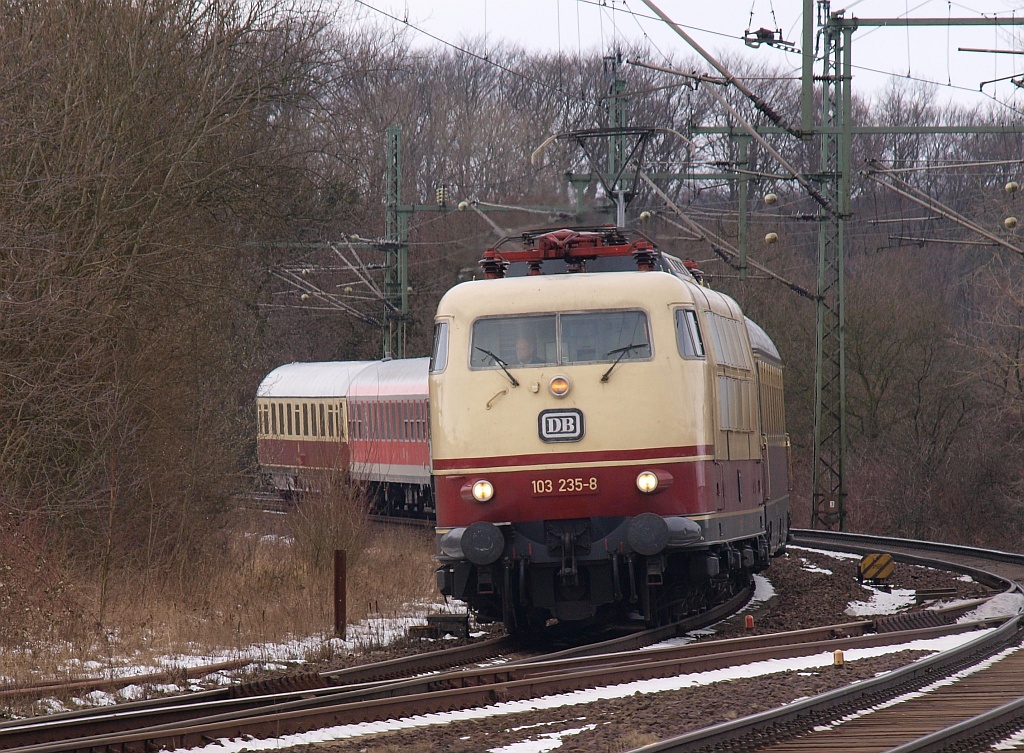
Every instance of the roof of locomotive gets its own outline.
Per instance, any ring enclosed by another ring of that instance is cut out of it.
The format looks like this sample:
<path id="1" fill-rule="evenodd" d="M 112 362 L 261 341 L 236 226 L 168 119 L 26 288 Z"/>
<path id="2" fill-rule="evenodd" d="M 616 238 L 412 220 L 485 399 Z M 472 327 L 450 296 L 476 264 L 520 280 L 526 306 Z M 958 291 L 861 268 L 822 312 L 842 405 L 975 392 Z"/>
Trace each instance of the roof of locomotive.
<path id="1" fill-rule="evenodd" d="M 385 396 L 427 397 L 428 392 L 428 375 L 429 357 L 388 360 L 373 362 L 355 376 L 348 390 L 348 397 Z"/>
<path id="2" fill-rule="evenodd" d="M 755 352 L 760 352 L 780 362 L 782 361 L 780 354 L 774 343 L 765 331 L 755 322 L 748 318 L 745 319 L 752 350 Z"/>
<path id="3" fill-rule="evenodd" d="M 350 384 L 355 376 L 375 362 L 369 361 L 290 363 L 272 370 L 262 381 L 257 391 L 257 398 L 284 398 L 342 397 L 347 394 Z"/>
<path id="4" fill-rule="evenodd" d="M 700 286 L 690 280 L 667 272 L 652 271 L 577 273 L 526 276 L 464 282 L 451 288 L 439 302 L 437 315 L 485 316 L 491 314 L 527 314 L 550 310 L 590 310 L 596 308 L 631 308 L 656 303 L 694 303 L 703 302 L 715 309 L 727 308 L 737 319 L 741 314 L 738 305 L 728 296 Z"/>

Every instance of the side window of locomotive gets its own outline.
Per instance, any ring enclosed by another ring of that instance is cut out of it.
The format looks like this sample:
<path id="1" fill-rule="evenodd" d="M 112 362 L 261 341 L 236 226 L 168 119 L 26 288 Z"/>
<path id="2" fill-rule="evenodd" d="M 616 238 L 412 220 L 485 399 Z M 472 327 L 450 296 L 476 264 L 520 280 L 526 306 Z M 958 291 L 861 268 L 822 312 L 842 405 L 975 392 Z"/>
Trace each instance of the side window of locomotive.
<path id="1" fill-rule="evenodd" d="M 639 311 L 607 311 L 599 312 L 561 315 L 562 364 L 577 363 L 640 360 L 649 359 L 652 353 L 646 313 Z"/>
<path id="2" fill-rule="evenodd" d="M 705 354 L 703 340 L 698 325 L 695 311 L 690 309 L 676 309 L 675 314 L 675 320 L 677 344 L 680 355 L 689 358 L 703 358 Z"/>
<path id="3" fill-rule="evenodd" d="M 499 361 L 509 366 L 550 365 L 557 363 L 556 317 L 552 315 L 479 319 L 473 324 L 470 363 L 471 368 L 499 368 Z"/>
<path id="4" fill-rule="evenodd" d="M 432 353 L 429 364 L 429 373 L 436 373 L 444 371 L 447 365 L 448 353 L 448 339 L 449 323 L 446 321 L 435 322 Z"/>

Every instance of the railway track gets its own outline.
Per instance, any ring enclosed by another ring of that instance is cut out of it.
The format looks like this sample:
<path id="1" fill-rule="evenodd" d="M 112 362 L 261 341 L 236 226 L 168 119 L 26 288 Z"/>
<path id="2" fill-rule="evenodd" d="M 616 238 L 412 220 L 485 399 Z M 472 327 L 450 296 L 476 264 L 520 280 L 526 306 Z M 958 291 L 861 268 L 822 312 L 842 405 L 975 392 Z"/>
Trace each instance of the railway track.
<path id="1" fill-rule="evenodd" d="M 198 746 L 222 738 L 272 737 L 324 727 L 458 709 L 632 681 L 703 671 L 762 660 L 902 642 L 980 628 L 986 624 L 954 625 L 950 622 L 973 605 L 963 605 L 939 615 L 930 611 L 915 625 L 896 625 L 888 617 L 808 630 L 637 651 L 639 647 L 701 625 L 700 621 L 538 656 L 509 658 L 518 647 L 503 638 L 457 649 L 320 674 L 286 678 L 277 682 L 258 682 L 178 698 L 149 701 L 0 724 L 0 749 L 37 753 L 89 750 L 127 753 Z M 765 741 L 763 725 L 745 731 L 738 726 L 709 732 L 675 747 L 649 747 L 643 750 L 709 750 L 708 744 L 739 750 L 756 750 L 751 740 Z M 952 568 L 971 573 L 993 588 L 1002 582 L 997 574 L 984 569 L 976 554 L 972 562 L 962 561 Z M 817 723 L 828 713 L 815 706 L 814 716 L 781 722 L 766 722 L 769 728 L 786 729 L 789 741 L 797 740 L 795 732 L 811 718 Z M 948 671 L 933 659 L 927 674 L 907 679 L 906 683 L 933 681 Z M 996 651 L 988 630 L 970 644 L 975 654 Z M 706 625 L 739 608 L 749 594 L 745 594 L 702 621 Z M 843 548 L 811 537 L 796 539 L 802 545 Z M 464 667 L 494 657 L 504 657 L 488 667 Z M 802 750 L 828 750 L 816 742 Z M 879 690 L 884 698 L 897 691 Z M 1024 566 L 1009 561 L 1004 567 Z"/>
<path id="2" fill-rule="evenodd" d="M 762 660 L 903 642 L 977 629 L 985 624 L 955 625 L 950 622 L 973 605 L 965 605 L 926 617 L 932 624 L 880 633 L 879 621 L 866 620 L 799 631 L 637 651 L 638 647 L 717 620 L 741 607 L 749 594 L 743 594 L 729 604 L 686 625 L 668 627 L 536 657 L 518 659 L 487 667 L 435 673 L 406 679 L 386 679 L 446 663 L 474 661 L 512 648 L 504 638 L 460 650 L 458 660 L 451 651 L 328 673 L 288 690 L 253 695 L 253 690 L 269 691 L 273 689 L 241 686 L 225 697 L 223 690 L 166 703 L 148 702 L 0 725 L 0 748 L 26 753 L 53 753 L 82 750 L 126 752 L 198 746 L 219 738 L 279 736 L 315 728 L 395 718 L 578 690 L 592 687 L 704 671 Z"/>
<path id="3" fill-rule="evenodd" d="M 143 750 L 196 746 L 217 738 L 246 736 L 278 736 L 318 727 L 375 721 L 566 692 L 602 685 L 705 671 L 767 659 L 897 643 L 977 629 L 985 624 L 953 625 L 874 634 L 871 620 L 793 632 L 701 643 L 643 651 L 630 650 L 586 656 L 551 657 L 403 680 L 226 700 L 131 709 L 104 710 L 62 718 L 0 725 L 0 747 L 25 753 L 53 753 L 76 750 Z"/>
<path id="4" fill-rule="evenodd" d="M 586 666 L 576 669 L 577 679 L 557 677 L 560 661 L 569 666 L 588 657 L 618 652 L 623 656 L 637 656 L 636 649 L 713 623 L 736 611 L 750 599 L 752 590 L 747 590 L 715 609 L 681 623 L 551 652 L 541 656 L 508 659 L 487 668 L 441 672 L 452 666 L 471 664 L 513 654 L 522 656 L 524 648 L 509 638 L 498 638 L 464 646 L 345 669 L 254 682 L 192 694 L 0 723 L 0 749 L 19 751 L 137 751 L 194 746 L 219 737 L 274 736 L 342 723 L 370 721 L 401 715 L 487 704 L 499 698 L 526 698 L 541 692 L 540 688 L 572 689 L 588 686 L 581 673 L 598 671 Z"/>
<path id="5" fill-rule="evenodd" d="M 1021 614 L 1005 621 L 998 629 L 958 647 L 888 674 L 781 708 L 686 734 L 637 749 L 633 753 L 652 753 L 692 751 L 771 751 L 775 753 L 805 753 L 809 751 L 843 751 L 904 753 L 987 750 L 992 743 L 1024 730 L 1024 630 Z M 1020 593 L 1024 572 L 1024 555 L 931 543 L 814 531 L 794 531 L 793 543 L 862 553 L 887 551 L 899 560 L 963 571 L 992 585 L 1002 581 L 1012 582 L 1011 589 Z"/>

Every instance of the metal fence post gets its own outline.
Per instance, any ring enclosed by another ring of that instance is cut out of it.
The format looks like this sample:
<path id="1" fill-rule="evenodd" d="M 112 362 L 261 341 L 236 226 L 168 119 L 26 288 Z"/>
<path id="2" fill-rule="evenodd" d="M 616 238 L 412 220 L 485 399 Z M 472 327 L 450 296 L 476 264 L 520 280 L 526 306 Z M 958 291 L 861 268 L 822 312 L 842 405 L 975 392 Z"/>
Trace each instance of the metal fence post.
<path id="1" fill-rule="evenodd" d="M 335 635 L 343 640 L 346 636 L 347 605 L 347 593 L 346 552 L 342 550 L 335 550 L 334 557 L 334 625 Z"/>

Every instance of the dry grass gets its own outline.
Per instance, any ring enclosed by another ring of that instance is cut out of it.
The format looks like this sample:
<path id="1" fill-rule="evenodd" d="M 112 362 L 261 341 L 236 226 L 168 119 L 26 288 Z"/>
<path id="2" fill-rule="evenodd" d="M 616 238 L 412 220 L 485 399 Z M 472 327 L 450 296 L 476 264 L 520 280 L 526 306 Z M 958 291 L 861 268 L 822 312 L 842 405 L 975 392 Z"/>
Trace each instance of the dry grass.
<path id="1" fill-rule="evenodd" d="M 353 624 L 370 616 L 396 617 L 407 613 L 412 605 L 438 601 L 433 575 L 433 543 L 430 529 L 386 527 L 367 523 L 364 496 L 360 490 L 340 483 L 334 489 L 303 498 L 298 509 L 270 527 L 260 512 L 237 512 L 230 523 L 210 533 L 210 546 L 187 561 L 160 573 L 140 573 L 125 567 L 111 574 L 102 625 L 99 621 L 100 576 L 62 567 L 40 537 L 34 549 L 27 534 L 21 545 L 0 550 L 0 684 L 35 682 L 43 679 L 91 676 L 127 663 L 146 664 L 160 656 L 182 654 L 239 653 L 253 646 L 321 635 L 324 640 L 312 642 L 307 660 L 328 658 L 333 650 L 333 554 L 336 547 L 347 550 L 348 624 Z"/>

